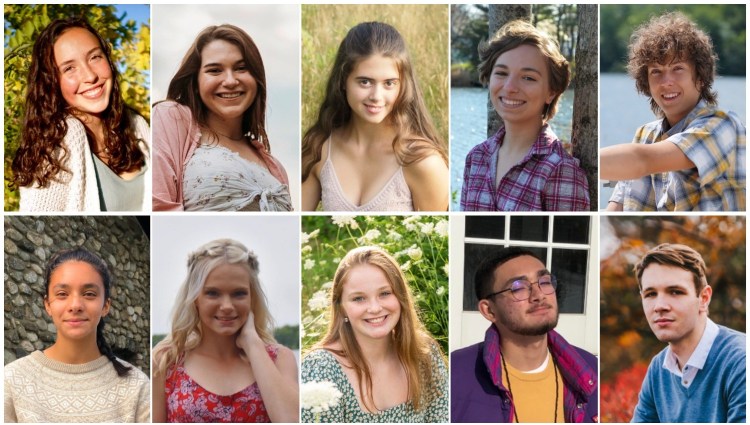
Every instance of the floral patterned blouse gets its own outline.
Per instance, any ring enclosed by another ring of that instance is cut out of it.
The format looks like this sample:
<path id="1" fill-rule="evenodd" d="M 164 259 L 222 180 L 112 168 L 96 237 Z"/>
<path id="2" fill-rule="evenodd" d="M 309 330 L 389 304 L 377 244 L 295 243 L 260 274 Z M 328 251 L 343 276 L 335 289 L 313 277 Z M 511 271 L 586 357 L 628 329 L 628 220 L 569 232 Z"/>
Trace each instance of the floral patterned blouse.
<path id="1" fill-rule="evenodd" d="M 177 363 L 168 369 L 165 384 L 165 388 L 167 407 L 167 423 L 192 423 L 196 422 L 213 423 L 224 423 L 271 422 L 261 397 L 257 382 L 234 394 L 226 396 L 217 395 L 205 389 L 192 379 L 186 372 L 184 368 L 184 355 L 178 359 Z M 278 347 L 267 344 L 266 349 L 270 357 L 275 361 L 278 353 Z"/>
<path id="2" fill-rule="evenodd" d="M 439 349 L 433 348 L 431 357 L 432 369 L 436 383 L 425 390 L 428 403 L 422 410 L 416 411 L 408 401 L 385 410 L 373 413 L 362 410 L 355 392 L 342 367 L 332 353 L 323 349 L 312 351 L 302 360 L 302 382 L 323 381 L 331 381 L 342 394 L 339 404 L 316 416 L 310 409 L 302 409 L 302 422 L 361 423 L 449 423 L 448 371 Z"/>

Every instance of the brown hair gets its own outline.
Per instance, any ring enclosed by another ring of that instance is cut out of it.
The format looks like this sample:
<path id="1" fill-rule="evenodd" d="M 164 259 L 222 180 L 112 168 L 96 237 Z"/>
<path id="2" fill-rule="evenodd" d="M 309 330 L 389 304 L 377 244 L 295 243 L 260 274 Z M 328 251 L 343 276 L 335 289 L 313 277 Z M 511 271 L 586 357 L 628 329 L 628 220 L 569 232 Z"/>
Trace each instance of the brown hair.
<path id="1" fill-rule="evenodd" d="M 208 110 L 201 99 L 199 92 L 198 78 L 202 60 L 202 52 L 206 45 L 216 40 L 223 40 L 236 46 L 241 53 L 247 67 L 257 84 L 257 91 L 255 99 L 249 108 L 244 112 L 242 120 L 242 134 L 250 133 L 263 143 L 266 150 L 270 153 L 270 146 L 265 128 L 266 118 L 266 105 L 267 89 L 265 71 L 261 55 L 256 45 L 252 39 L 245 31 L 238 27 L 230 24 L 224 24 L 217 26 L 210 26 L 201 31 L 185 55 L 178 70 L 170 82 L 167 94 L 167 98 L 188 107 L 197 123 L 207 131 L 212 132 L 207 123 Z"/>
<path id="2" fill-rule="evenodd" d="M 373 55 L 380 55 L 394 60 L 399 71 L 401 82 L 401 89 L 397 100 L 387 119 L 397 128 L 397 135 L 391 144 L 400 165 L 409 165 L 437 152 L 447 164 L 448 160 L 446 145 L 434 128 L 417 81 L 405 43 L 399 32 L 393 26 L 379 22 L 365 22 L 352 27 L 340 44 L 327 84 L 324 100 L 320 107 L 317 120 L 314 125 L 307 130 L 302 141 L 302 182 L 306 181 L 314 165 L 322 159 L 322 146 L 334 130 L 347 124 L 351 117 L 351 109 L 347 101 L 345 87 L 348 76 L 359 62 Z"/>
<path id="3" fill-rule="evenodd" d="M 657 246 L 646 253 L 640 261 L 635 266 L 635 273 L 640 291 L 641 287 L 641 279 L 644 271 L 650 264 L 657 264 L 677 267 L 688 271 L 692 273 L 697 295 L 707 286 L 706 269 L 705 263 L 701 255 L 693 249 L 685 245 L 664 243 Z"/>
<path id="4" fill-rule="evenodd" d="M 484 84 L 488 84 L 495 62 L 499 56 L 522 45 L 528 45 L 536 47 L 545 58 L 548 68 L 550 90 L 556 94 L 546 109 L 543 117 L 544 121 L 550 119 L 556 114 L 558 101 L 567 88 L 570 82 L 570 72 L 568 62 L 560 52 L 557 42 L 546 33 L 538 29 L 528 22 L 521 20 L 516 20 L 503 25 L 489 41 L 481 43 L 479 47 L 479 57 L 481 62 L 478 67 L 480 81 Z"/>
<path id="5" fill-rule="evenodd" d="M 696 73 L 694 82 L 701 81 L 700 97 L 710 104 L 717 104 L 717 93 L 711 90 L 715 74 L 716 62 L 718 58 L 714 51 L 711 38 L 693 22 L 680 12 L 670 12 L 657 17 L 652 17 L 649 22 L 638 27 L 631 37 L 627 69 L 629 74 L 635 79 L 637 91 L 649 98 L 652 111 L 659 116 L 664 114 L 651 96 L 648 79 L 648 66 L 655 64 L 664 64 L 675 61 L 687 61 L 694 65 Z"/>
<path id="6" fill-rule="evenodd" d="M 331 301 L 331 320 L 325 336 L 312 349 L 327 349 L 348 360 L 357 374 L 362 401 L 368 411 L 374 411 L 375 407 L 372 395 L 372 380 L 371 373 L 351 327 L 344 319 L 345 314 L 341 305 L 343 287 L 352 268 L 366 264 L 376 266 L 384 272 L 401 307 L 400 317 L 392 336 L 395 349 L 407 373 L 409 398 L 415 410 L 424 409 L 430 403 L 428 389 L 439 386 L 436 383 L 437 378 L 432 372 L 431 350 L 439 350 L 438 345 L 425 329 L 418 316 L 404 275 L 395 259 L 381 248 L 368 246 L 350 250 L 341 261 L 334 276 Z M 337 342 L 343 347 L 340 351 L 331 350 L 327 346 Z M 365 400 L 363 386 L 367 384 L 369 397 Z"/>
<path id="7" fill-rule="evenodd" d="M 145 163 L 145 156 L 139 146 L 139 140 L 133 127 L 131 114 L 135 114 L 124 102 L 120 88 L 118 67 L 112 62 L 110 46 L 83 17 L 56 19 L 44 29 L 35 41 L 28 77 L 24 119 L 19 149 L 15 153 L 12 164 L 14 186 L 31 186 L 36 182 L 41 187 L 45 187 L 62 172 L 75 173 L 81 170 L 67 170 L 62 165 L 69 153 L 63 143 L 68 127 L 65 119 L 76 114 L 63 98 L 60 86 L 59 71 L 55 61 L 54 46 L 59 37 L 72 28 L 83 28 L 96 37 L 109 65 L 112 75 L 112 87 L 108 107 L 101 113 L 105 147 L 109 154 L 108 166 L 117 174 L 131 170 Z"/>

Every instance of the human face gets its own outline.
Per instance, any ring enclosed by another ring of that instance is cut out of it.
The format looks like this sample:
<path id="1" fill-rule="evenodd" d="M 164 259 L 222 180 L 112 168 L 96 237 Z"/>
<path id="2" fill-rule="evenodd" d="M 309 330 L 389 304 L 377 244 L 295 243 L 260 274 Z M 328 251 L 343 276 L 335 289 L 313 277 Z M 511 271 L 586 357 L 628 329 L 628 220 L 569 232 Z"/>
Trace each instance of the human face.
<path id="1" fill-rule="evenodd" d="M 240 331 L 247 320 L 251 309 L 251 297 L 250 292 L 251 276 L 248 266 L 241 264 L 222 264 L 215 267 L 209 274 L 195 303 L 203 328 L 203 332 L 212 332 L 220 336 L 231 336 Z"/>
<path id="2" fill-rule="evenodd" d="M 547 104 L 551 103 L 555 96 L 549 86 L 549 73 L 546 59 L 537 47 L 524 44 L 514 49 L 504 52 L 496 59 L 490 79 L 489 86 L 491 101 L 495 110 L 504 121 L 510 123 L 527 123 L 540 124 L 542 120 L 542 115 Z"/>
<path id="3" fill-rule="evenodd" d="M 111 68 L 107 58 L 96 36 L 83 28 L 76 27 L 69 29 L 59 36 L 53 47 L 55 63 L 58 69 L 61 93 L 68 106 L 77 114 L 87 116 L 98 116 L 108 108 L 109 104 L 113 81 Z"/>
<path id="4" fill-rule="evenodd" d="M 400 92 L 400 74 L 395 62 L 392 58 L 388 58 L 378 54 L 367 57 L 356 64 L 346 80 L 346 91 L 347 101 L 353 113 L 354 119 L 364 123 L 379 124 L 385 120 L 391 112 Z"/>
<path id="5" fill-rule="evenodd" d="M 399 321 L 401 308 L 400 304 L 383 270 L 376 266 L 368 264 L 361 264 L 351 268 L 342 289 L 341 303 L 344 315 L 349 319 L 349 323 L 358 339 L 364 338 L 379 339 L 389 336 Z"/>
<path id="6" fill-rule="evenodd" d="M 50 315 L 57 330 L 57 339 L 75 340 L 96 339 L 96 329 L 102 317 L 109 313 L 110 301 L 105 298 L 105 292 L 102 278 L 93 266 L 86 262 L 80 261 L 68 261 L 61 264 L 51 273 L 49 283 L 48 292 L 44 302 L 46 312 Z"/>
<path id="7" fill-rule="evenodd" d="M 653 263 L 644 268 L 641 279 L 641 293 L 643 309 L 649 324 L 655 335 L 660 341 L 678 345 L 684 344 L 688 345 L 697 344 L 702 335 L 704 328 L 701 324 L 705 320 L 711 296 L 711 287 L 707 286 L 702 290 L 700 296 L 696 292 L 693 275 L 690 271 L 678 267 Z"/>
<path id="8" fill-rule="evenodd" d="M 257 84 L 239 48 L 235 45 L 224 40 L 217 39 L 207 44 L 201 52 L 201 66 L 198 78 L 199 93 L 202 101 L 209 111 L 209 119 L 218 119 L 222 121 L 240 121 L 244 113 L 254 102 L 257 92 Z"/>
<path id="9" fill-rule="evenodd" d="M 507 331 L 518 335 L 531 336 L 539 336 L 545 334 L 556 327 L 559 315 L 556 294 L 547 295 L 542 292 L 537 284 L 532 284 L 531 293 L 527 300 L 519 301 L 512 296 L 510 291 L 501 293 L 480 302 L 480 310 L 484 316 L 495 323 L 502 332 Z M 541 276 L 550 274 L 543 263 L 534 257 L 527 255 L 523 255 L 507 261 L 495 269 L 492 293 L 510 288 L 513 281 L 526 278 L 529 282 L 537 282 Z"/>
<path id="10" fill-rule="evenodd" d="M 700 82 L 696 80 L 695 65 L 690 61 L 684 61 L 678 60 L 664 65 L 656 63 L 648 65 L 648 76 L 649 88 L 651 96 L 662 111 L 671 126 L 683 119 L 697 104 L 700 98 Z"/>

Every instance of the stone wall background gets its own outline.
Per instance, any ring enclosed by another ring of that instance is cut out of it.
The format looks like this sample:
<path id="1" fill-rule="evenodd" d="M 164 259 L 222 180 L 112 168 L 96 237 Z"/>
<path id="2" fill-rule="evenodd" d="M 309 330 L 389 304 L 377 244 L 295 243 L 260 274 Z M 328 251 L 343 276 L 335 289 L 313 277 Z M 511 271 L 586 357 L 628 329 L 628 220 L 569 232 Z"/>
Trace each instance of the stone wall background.
<path id="1" fill-rule="evenodd" d="M 51 255 L 59 250 L 81 246 L 97 254 L 105 260 L 113 277 L 111 292 L 112 304 L 105 323 L 105 338 L 119 357 L 130 362 L 150 376 L 150 247 L 148 238 L 134 216 L 41 216 L 5 216 L 4 252 L 5 256 L 4 271 L 4 365 L 25 356 L 31 352 L 49 347 L 55 342 L 56 328 L 44 308 L 44 270 Z"/>

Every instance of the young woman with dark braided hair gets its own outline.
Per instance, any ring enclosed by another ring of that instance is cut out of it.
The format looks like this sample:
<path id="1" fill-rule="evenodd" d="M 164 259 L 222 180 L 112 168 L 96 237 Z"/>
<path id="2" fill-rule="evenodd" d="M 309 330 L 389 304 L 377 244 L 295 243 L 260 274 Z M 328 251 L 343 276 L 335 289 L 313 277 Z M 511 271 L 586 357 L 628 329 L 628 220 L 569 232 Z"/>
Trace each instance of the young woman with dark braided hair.
<path id="1" fill-rule="evenodd" d="M 145 422 L 149 420 L 150 402 L 149 379 L 143 372 L 116 357 L 104 337 L 104 319 L 111 307 L 111 275 L 105 262 L 98 256 L 82 248 L 56 252 L 50 259 L 45 272 L 45 288 L 44 305 L 57 330 L 56 343 L 42 351 L 36 351 L 25 357 L 8 364 L 5 368 L 4 422 Z"/>

